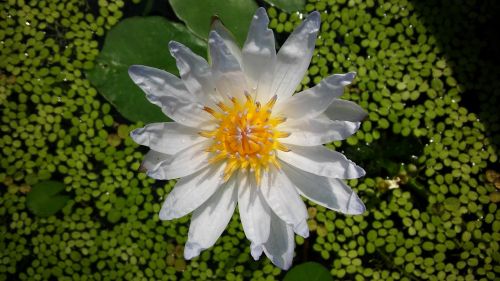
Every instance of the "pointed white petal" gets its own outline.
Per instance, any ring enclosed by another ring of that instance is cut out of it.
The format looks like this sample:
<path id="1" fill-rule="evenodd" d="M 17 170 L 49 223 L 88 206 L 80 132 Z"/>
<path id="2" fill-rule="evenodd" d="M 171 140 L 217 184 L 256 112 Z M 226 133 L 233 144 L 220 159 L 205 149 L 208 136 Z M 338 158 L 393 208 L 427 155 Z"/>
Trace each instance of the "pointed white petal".
<path id="1" fill-rule="evenodd" d="M 210 143 L 207 141 L 202 141 L 184 149 L 174 155 L 167 160 L 162 162 L 152 170 L 148 170 L 147 175 L 156 179 L 165 180 L 179 178 L 195 173 L 208 165 L 209 154 L 205 150 Z"/>
<path id="2" fill-rule="evenodd" d="M 206 139 L 198 135 L 198 130 L 173 122 L 165 122 L 163 123 L 152 123 L 142 128 L 138 128 L 130 133 L 131 138 L 137 143 L 141 145 L 147 146 L 152 149 L 167 154 L 174 154 L 185 148 L 193 145 Z"/>
<path id="3" fill-rule="evenodd" d="M 273 212 L 271 215 L 271 232 L 268 240 L 264 245 L 264 251 L 267 257 L 271 260 L 273 264 L 285 270 L 289 269 L 292 264 L 294 252 L 295 244 L 294 237 L 294 233 L 291 226 L 287 224 L 283 221 L 276 215 Z"/>
<path id="4" fill-rule="evenodd" d="M 132 79 L 146 94 L 146 96 L 150 102 L 160 107 L 163 113 L 175 121 L 184 125 L 192 127 L 209 127 L 210 117 L 206 112 L 202 111 L 203 106 L 199 102 L 199 100 L 188 92 L 184 86 L 181 80 L 171 74 L 161 70 L 149 67 L 137 65 L 134 65 L 129 68 L 129 74 Z"/>
<path id="5" fill-rule="evenodd" d="M 244 100 L 244 92 L 249 90 L 248 89 L 245 76 L 242 71 L 240 64 L 230 51 L 219 34 L 214 31 L 210 31 L 208 44 L 209 43 L 212 62 L 212 72 L 217 90 L 222 96 L 234 96 L 240 100 Z"/>
<path id="6" fill-rule="evenodd" d="M 179 99 L 175 97 L 164 97 L 162 100 L 162 112 L 176 122 L 186 126 L 196 128 L 209 129 L 214 127 L 214 122 L 210 119 L 211 117 L 208 113 L 203 110 L 203 105 L 201 104 Z"/>
<path id="7" fill-rule="evenodd" d="M 323 177 L 303 171 L 287 164 L 282 165 L 283 170 L 297 187 L 300 193 L 300 194 L 317 204 L 333 210 L 352 215 L 362 214 L 366 209 L 363 203 L 353 190 L 341 180 L 339 179 Z"/>
<path id="8" fill-rule="evenodd" d="M 338 152 L 330 150 L 323 146 L 317 146 L 307 147 L 303 146 L 287 145 L 292 150 L 288 152 L 279 151 L 277 155 L 279 159 L 302 170 L 321 176 L 334 178 L 349 179 L 358 178 L 365 175 L 365 171 L 354 163 L 346 158 L 344 155 Z"/>
<path id="9" fill-rule="evenodd" d="M 247 77 L 247 81 L 252 89 L 256 88 L 256 99 L 262 102 L 266 102 L 273 96 L 270 90 L 276 59 L 275 41 L 273 33 L 268 27 L 269 20 L 264 7 L 258 9 L 253 17 L 249 30 L 247 38 L 242 51 L 243 59 L 242 67 Z"/>
<path id="10" fill-rule="evenodd" d="M 288 99 L 276 104 L 276 108 L 274 110 L 277 114 L 281 113 L 289 119 L 308 119 L 315 118 L 326 110 L 334 100 L 343 94 L 344 87 L 350 84 L 355 77 L 355 72 L 344 74 L 338 74 L 332 75 L 322 80 L 320 83 L 313 87 L 296 94 Z"/>
<path id="11" fill-rule="evenodd" d="M 293 32 L 280 49 L 277 55 L 277 62 L 274 74 L 271 90 L 271 96 L 276 94 L 281 101 L 285 100 L 291 96 L 303 78 L 308 67 L 314 50 L 316 38 L 320 25 L 320 14 L 315 11 L 309 15 L 305 21 Z"/>
<path id="12" fill-rule="evenodd" d="M 241 183 L 238 188 L 238 205 L 240 217 L 246 237 L 252 242 L 251 247 L 251 252 L 254 259 L 257 260 L 260 256 L 262 252 L 262 244 L 268 240 L 270 229 L 270 213 L 272 212 L 263 197 L 260 190 L 256 185 L 253 175 L 243 174 L 239 174 Z"/>
<path id="13" fill-rule="evenodd" d="M 169 155 L 153 150 L 149 150 L 145 155 L 141 164 L 141 170 L 145 170 L 147 171 L 151 170 L 156 169 L 161 162 L 168 161 L 172 156 L 173 155 Z"/>
<path id="14" fill-rule="evenodd" d="M 259 260 L 261 255 L 262 255 L 264 249 L 262 244 L 256 244 L 253 242 L 252 241 L 250 246 L 251 252 L 251 254 L 255 261 Z"/>
<path id="15" fill-rule="evenodd" d="M 185 246 L 184 247 L 184 259 L 189 260 L 190 260 L 196 257 L 200 254 L 202 250 L 207 249 L 203 247 L 195 242 L 186 242 Z"/>
<path id="16" fill-rule="evenodd" d="M 153 103 L 161 107 L 162 96 L 163 97 L 169 96 L 192 101 L 196 101 L 196 96 L 189 94 L 189 93 L 181 79 L 172 74 L 162 70 L 146 66 L 138 65 L 131 65 L 128 70 L 129 75 L 134 82 L 146 93 L 146 97 Z"/>
<path id="17" fill-rule="evenodd" d="M 188 48 L 180 43 L 170 40 L 169 47 L 171 54 L 176 60 L 177 67 L 179 70 L 180 75 L 187 89 L 200 100 L 202 104 L 210 104 L 211 98 L 216 96 L 214 89 L 215 86 L 212 80 L 212 75 L 210 67 L 206 61 L 201 57 L 194 53 Z"/>
<path id="18" fill-rule="evenodd" d="M 260 189 L 266 201 L 277 216 L 288 224 L 293 225 L 295 232 L 305 238 L 309 235 L 307 224 L 302 223 L 308 219 L 308 213 L 305 205 L 298 194 L 294 185 L 283 171 L 272 167 L 268 171 L 264 173 L 262 179 Z"/>
<path id="19" fill-rule="evenodd" d="M 242 56 L 241 50 L 238 46 L 233 35 L 224 25 L 221 21 L 221 20 L 217 18 L 212 23 L 211 30 L 213 30 L 218 33 L 231 53 L 234 57 L 240 64 L 241 66 Z"/>
<path id="20" fill-rule="evenodd" d="M 188 214 L 197 208 L 213 195 L 216 190 L 223 185 L 223 180 L 222 175 L 223 169 L 223 165 L 212 166 L 178 180 L 173 190 L 168 195 L 162 206 L 159 216 L 161 220 L 170 220 L 179 218 Z"/>
<path id="21" fill-rule="evenodd" d="M 186 243 L 184 250 L 184 257 L 189 260 L 199 255 L 202 250 L 212 247 L 223 232 L 232 216 L 237 202 L 237 190 L 236 181 L 233 177 L 225 184 L 218 189 L 209 199 L 193 212 L 189 229 L 188 240 Z M 199 188 L 204 188 L 200 186 Z"/>
<path id="22" fill-rule="evenodd" d="M 368 115 L 366 111 L 360 106 L 353 102 L 339 99 L 335 99 L 330 105 L 325 112 L 325 116 L 326 114 L 330 119 L 335 120 L 342 120 L 354 122 L 360 122 Z"/>
<path id="23" fill-rule="evenodd" d="M 285 122 L 282 130 L 291 133 L 290 137 L 279 139 L 282 143 L 299 145 L 304 146 L 314 146 L 332 142 L 338 140 L 343 140 L 356 132 L 359 128 L 360 122 L 336 121 L 331 120 L 323 115 L 317 117 L 312 119 L 298 120 L 295 122 Z"/>

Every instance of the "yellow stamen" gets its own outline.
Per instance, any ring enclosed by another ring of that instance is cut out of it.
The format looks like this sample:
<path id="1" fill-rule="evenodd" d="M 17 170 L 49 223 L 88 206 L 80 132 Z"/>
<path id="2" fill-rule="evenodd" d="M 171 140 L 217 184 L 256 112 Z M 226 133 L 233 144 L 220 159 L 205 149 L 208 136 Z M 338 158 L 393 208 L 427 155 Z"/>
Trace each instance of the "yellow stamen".
<path id="1" fill-rule="evenodd" d="M 233 172 L 237 170 L 240 164 L 236 161 L 229 161 L 226 166 L 224 172 L 224 179 L 225 181 L 229 180 L 229 179 L 233 173 Z"/>
<path id="2" fill-rule="evenodd" d="M 274 119 L 275 125 L 277 125 L 285 122 L 287 119 L 286 117 L 278 117 Z"/>
<path id="3" fill-rule="evenodd" d="M 216 104 L 218 105 L 217 106 L 222 110 L 225 112 L 227 112 L 229 109 L 224 103 L 220 102 Z"/>
<path id="4" fill-rule="evenodd" d="M 218 119 L 220 115 L 221 114 L 217 112 L 213 109 L 209 107 L 206 106 L 202 109 L 205 111 L 209 113 L 214 117 L 217 119 Z"/>
<path id="5" fill-rule="evenodd" d="M 211 164 L 215 163 L 227 158 L 227 154 L 225 153 L 221 153 L 217 155 L 212 158 L 211 158 L 207 161 Z"/>
<path id="6" fill-rule="evenodd" d="M 215 136 L 215 132 L 213 131 L 201 131 L 197 133 L 200 134 L 198 135 L 208 138 L 213 138 L 211 137 Z"/>
<path id="7" fill-rule="evenodd" d="M 277 131 L 275 135 L 276 138 L 285 138 L 290 136 L 291 134 L 292 133 L 288 132 Z"/>
<path id="8" fill-rule="evenodd" d="M 270 160 L 273 165 L 279 170 L 281 169 L 281 165 L 277 160 L 275 157 Z"/>
<path id="9" fill-rule="evenodd" d="M 267 102 L 266 107 L 268 107 L 268 109 L 272 109 L 272 108 L 276 102 L 277 100 L 277 95 L 275 95 Z"/>
<path id="10" fill-rule="evenodd" d="M 276 151 L 280 150 L 285 152 L 290 151 L 288 147 L 279 142 L 278 139 L 290 136 L 289 132 L 279 131 L 276 127 L 287 120 L 281 116 L 272 117 L 272 109 L 277 100 L 276 94 L 264 105 L 254 99 L 249 93 L 244 91 L 245 100 L 239 100 L 234 97 L 230 97 L 228 102 L 221 102 L 217 103 L 217 111 L 207 106 L 202 109 L 212 115 L 216 120 L 218 126 L 215 129 L 207 131 L 200 131 L 199 135 L 212 140 L 212 144 L 206 149 L 207 153 L 212 154 L 209 163 L 213 164 L 221 161 L 225 161 L 225 168 L 223 177 L 226 182 L 238 169 L 247 172 L 254 173 L 255 178 L 258 185 L 260 184 L 263 171 L 268 171 L 270 165 L 280 169 L 281 167 L 276 156 Z"/>
<path id="11" fill-rule="evenodd" d="M 250 94 L 246 91 L 245 90 L 244 94 L 248 102 L 253 103 L 253 100 Z"/>
<path id="12" fill-rule="evenodd" d="M 280 143 L 279 143 L 277 147 L 277 149 L 282 151 L 287 152 L 291 151 L 289 148 L 284 145 Z"/>

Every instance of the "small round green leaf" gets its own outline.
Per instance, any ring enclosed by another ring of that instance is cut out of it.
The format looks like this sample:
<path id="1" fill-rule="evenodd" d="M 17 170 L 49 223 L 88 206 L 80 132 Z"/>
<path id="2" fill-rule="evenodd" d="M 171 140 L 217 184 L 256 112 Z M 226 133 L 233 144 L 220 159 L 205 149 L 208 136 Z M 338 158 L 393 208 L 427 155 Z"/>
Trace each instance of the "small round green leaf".
<path id="1" fill-rule="evenodd" d="M 449 197 L 445 199 L 444 204 L 445 208 L 450 211 L 455 211 L 459 209 L 460 207 L 460 202 L 458 198 L 454 197 Z"/>
<path id="2" fill-rule="evenodd" d="M 313 281 L 334 281 L 329 271 L 322 265 L 318 263 L 314 262 L 308 262 L 301 264 L 294 267 L 285 275 L 283 281 L 300 281 L 304 280 Z"/>

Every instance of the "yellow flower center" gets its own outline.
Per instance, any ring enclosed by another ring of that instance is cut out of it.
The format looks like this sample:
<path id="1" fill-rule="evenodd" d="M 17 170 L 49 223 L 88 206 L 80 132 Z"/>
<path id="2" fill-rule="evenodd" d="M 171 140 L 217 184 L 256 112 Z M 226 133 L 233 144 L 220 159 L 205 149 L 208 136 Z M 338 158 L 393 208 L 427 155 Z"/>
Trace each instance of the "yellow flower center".
<path id="1" fill-rule="evenodd" d="M 261 105 L 260 102 L 256 101 L 247 93 L 245 93 L 246 101 L 241 101 L 233 97 L 227 103 L 219 102 L 217 110 L 204 106 L 204 110 L 212 115 L 215 119 L 218 125 L 214 130 L 208 131 L 201 131 L 199 134 L 204 137 L 211 138 L 213 142 L 206 151 L 213 154 L 210 163 L 216 163 L 220 161 L 226 161 L 226 165 L 224 173 L 224 180 L 227 181 L 236 170 L 240 169 L 244 172 L 250 171 L 254 173 L 257 184 L 260 183 L 261 174 L 263 170 L 268 170 L 270 163 L 279 169 L 280 167 L 276 157 L 276 150 L 289 151 L 289 149 L 278 141 L 278 139 L 288 137 L 290 133 L 280 131 L 275 128 L 279 125 L 287 120 L 283 117 L 272 117 L 272 109 L 278 96 L 273 96 L 265 105 Z"/>

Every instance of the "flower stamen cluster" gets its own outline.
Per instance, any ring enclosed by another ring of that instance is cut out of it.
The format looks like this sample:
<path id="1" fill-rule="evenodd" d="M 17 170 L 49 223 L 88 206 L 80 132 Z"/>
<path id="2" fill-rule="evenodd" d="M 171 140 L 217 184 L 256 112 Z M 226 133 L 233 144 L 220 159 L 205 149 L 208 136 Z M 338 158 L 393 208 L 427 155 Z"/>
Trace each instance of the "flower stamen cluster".
<path id="1" fill-rule="evenodd" d="M 209 161 L 212 164 L 222 161 L 227 162 L 224 172 L 224 180 L 228 181 L 235 171 L 239 170 L 246 172 L 254 173 L 257 184 L 260 184 L 261 174 L 263 170 L 267 171 L 270 164 L 279 169 L 281 167 L 276 157 L 276 150 L 287 152 L 291 150 L 277 139 L 289 137 L 290 133 L 278 130 L 277 126 L 286 121 L 286 117 L 276 116 L 272 116 L 272 110 L 277 98 L 276 94 L 264 105 L 257 101 L 247 92 L 245 92 L 246 101 L 240 101 L 234 97 L 229 98 L 230 102 L 225 103 L 221 102 L 217 103 L 218 108 L 215 109 L 205 106 L 204 110 L 212 115 L 217 124 L 216 128 L 212 130 L 198 132 L 202 136 L 211 139 L 212 143 L 206 151 L 214 155 Z"/>

